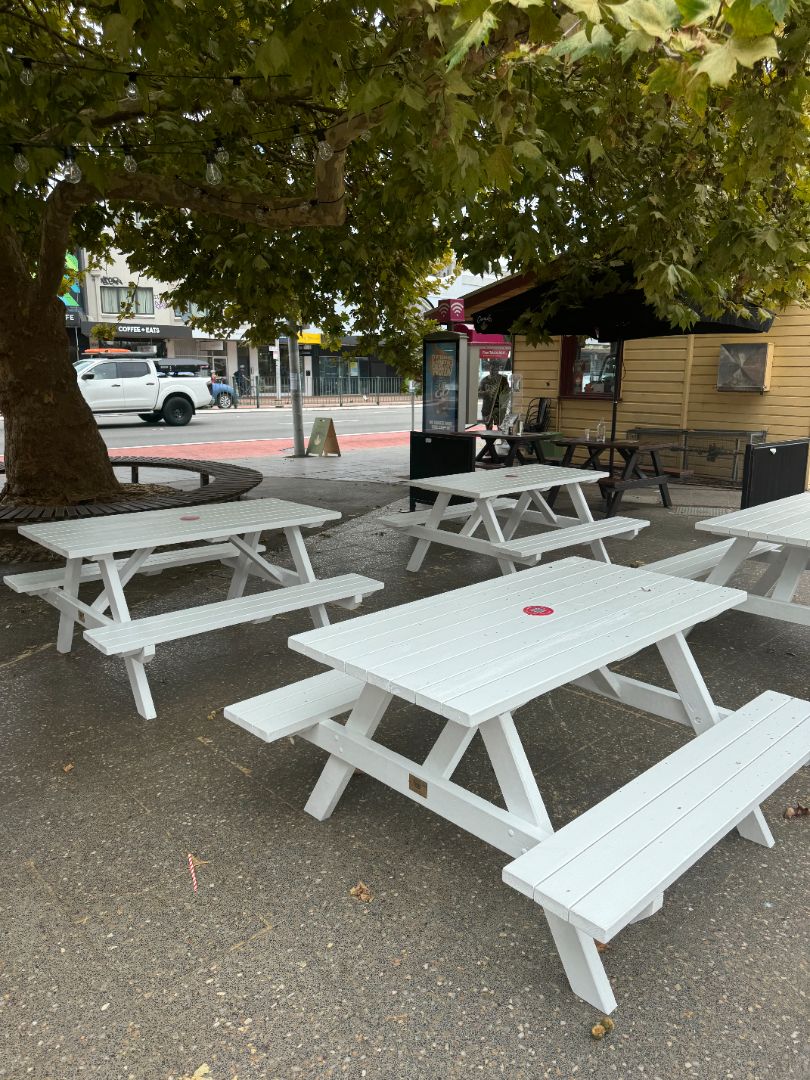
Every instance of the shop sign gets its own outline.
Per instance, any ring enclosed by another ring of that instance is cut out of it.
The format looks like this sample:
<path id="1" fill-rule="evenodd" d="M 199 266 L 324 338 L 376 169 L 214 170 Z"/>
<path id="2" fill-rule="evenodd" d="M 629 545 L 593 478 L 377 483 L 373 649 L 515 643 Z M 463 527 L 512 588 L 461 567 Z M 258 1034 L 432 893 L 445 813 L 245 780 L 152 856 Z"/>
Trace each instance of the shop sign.
<path id="1" fill-rule="evenodd" d="M 133 335 L 159 336 L 161 333 L 161 328 L 156 325 L 130 324 L 118 324 L 116 327 L 116 336 Z"/>
<path id="2" fill-rule="evenodd" d="M 511 348 L 509 345 L 497 346 L 488 345 L 490 346 L 481 346 L 479 356 L 481 360 L 509 360 L 511 353 Z"/>
<path id="3" fill-rule="evenodd" d="M 438 317 L 437 321 L 441 323 L 451 323 L 457 320 L 464 321 L 464 301 L 462 297 L 461 299 L 446 299 L 440 300 L 437 306 Z"/>
<path id="4" fill-rule="evenodd" d="M 298 336 L 299 344 L 305 345 L 306 344 L 315 344 L 320 345 L 322 340 L 322 336 L 321 332 L 315 331 L 302 331 Z"/>

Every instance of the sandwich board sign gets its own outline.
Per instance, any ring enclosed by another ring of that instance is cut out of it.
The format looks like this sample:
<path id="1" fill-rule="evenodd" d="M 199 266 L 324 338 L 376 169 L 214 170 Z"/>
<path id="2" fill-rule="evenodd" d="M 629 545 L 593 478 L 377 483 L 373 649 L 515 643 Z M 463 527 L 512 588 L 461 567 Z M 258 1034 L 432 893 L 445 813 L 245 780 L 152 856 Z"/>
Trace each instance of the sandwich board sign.
<path id="1" fill-rule="evenodd" d="M 306 452 L 307 456 L 321 456 L 332 454 L 341 455 L 337 437 L 332 418 L 315 418 L 309 438 Z"/>

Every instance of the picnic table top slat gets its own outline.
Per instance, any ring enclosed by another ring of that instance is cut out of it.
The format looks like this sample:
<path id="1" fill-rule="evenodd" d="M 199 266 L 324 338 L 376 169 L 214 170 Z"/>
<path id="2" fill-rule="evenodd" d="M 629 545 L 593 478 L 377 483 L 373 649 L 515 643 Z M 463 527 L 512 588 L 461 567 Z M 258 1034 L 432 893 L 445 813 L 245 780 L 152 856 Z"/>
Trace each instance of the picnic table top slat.
<path id="1" fill-rule="evenodd" d="M 544 491 L 554 487 L 597 482 L 599 478 L 609 476 L 607 472 L 569 468 L 552 465 L 530 464 L 507 469 L 502 469 L 445 475 L 418 479 L 418 488 L 471 498 L 487 498 L 532 490 Z"/>
<path id="2" fill-rule="evenodd" d="M 810 548 L 810 491 L 800 494 L 697 522 L 696 529 L 719 535 L 754 539 L 800 547 Z"/>

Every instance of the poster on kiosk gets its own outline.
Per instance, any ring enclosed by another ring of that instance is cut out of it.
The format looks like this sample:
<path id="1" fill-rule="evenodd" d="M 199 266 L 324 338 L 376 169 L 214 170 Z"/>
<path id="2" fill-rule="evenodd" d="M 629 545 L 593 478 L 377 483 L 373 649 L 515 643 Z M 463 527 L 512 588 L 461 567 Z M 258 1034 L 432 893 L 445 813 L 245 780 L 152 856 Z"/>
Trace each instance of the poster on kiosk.
<path id="1" fill-rule="evenodd" d="M 475 421 L 468 418 L 469 405 L 467 401 L 469 382 L 467 342 L 466 335 L 447 331 L 428 335 L 423 340 L 423 431 L 436 433 L 464 431 L 467 424 Z"/>

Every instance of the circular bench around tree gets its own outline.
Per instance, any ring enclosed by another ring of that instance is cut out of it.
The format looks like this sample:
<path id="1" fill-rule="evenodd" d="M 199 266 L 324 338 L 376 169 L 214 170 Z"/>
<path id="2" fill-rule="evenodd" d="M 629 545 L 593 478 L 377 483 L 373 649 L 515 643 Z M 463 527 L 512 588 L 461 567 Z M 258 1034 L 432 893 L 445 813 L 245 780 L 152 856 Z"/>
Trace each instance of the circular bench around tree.
<path id="1" fill-rule="evenodd" d="M 0 523 L 26 522 L 82 518 L 197 505 L 237 499 L 261 483 L 263 476 L 258 470 L 228 463 L 200 460 L 126 456 L 111 458 L 113 467 L 129 467 L 131 483 L 138 483 L 141 469 L 161 469 L 197 473 L 200 480 L 199 486 L 192 490 L 147 494 L 70 506 L 24 505 L 6 505 L 0 502 Z M 0 461 L 0 474 L 5 473 L 5 467 Z"/>

